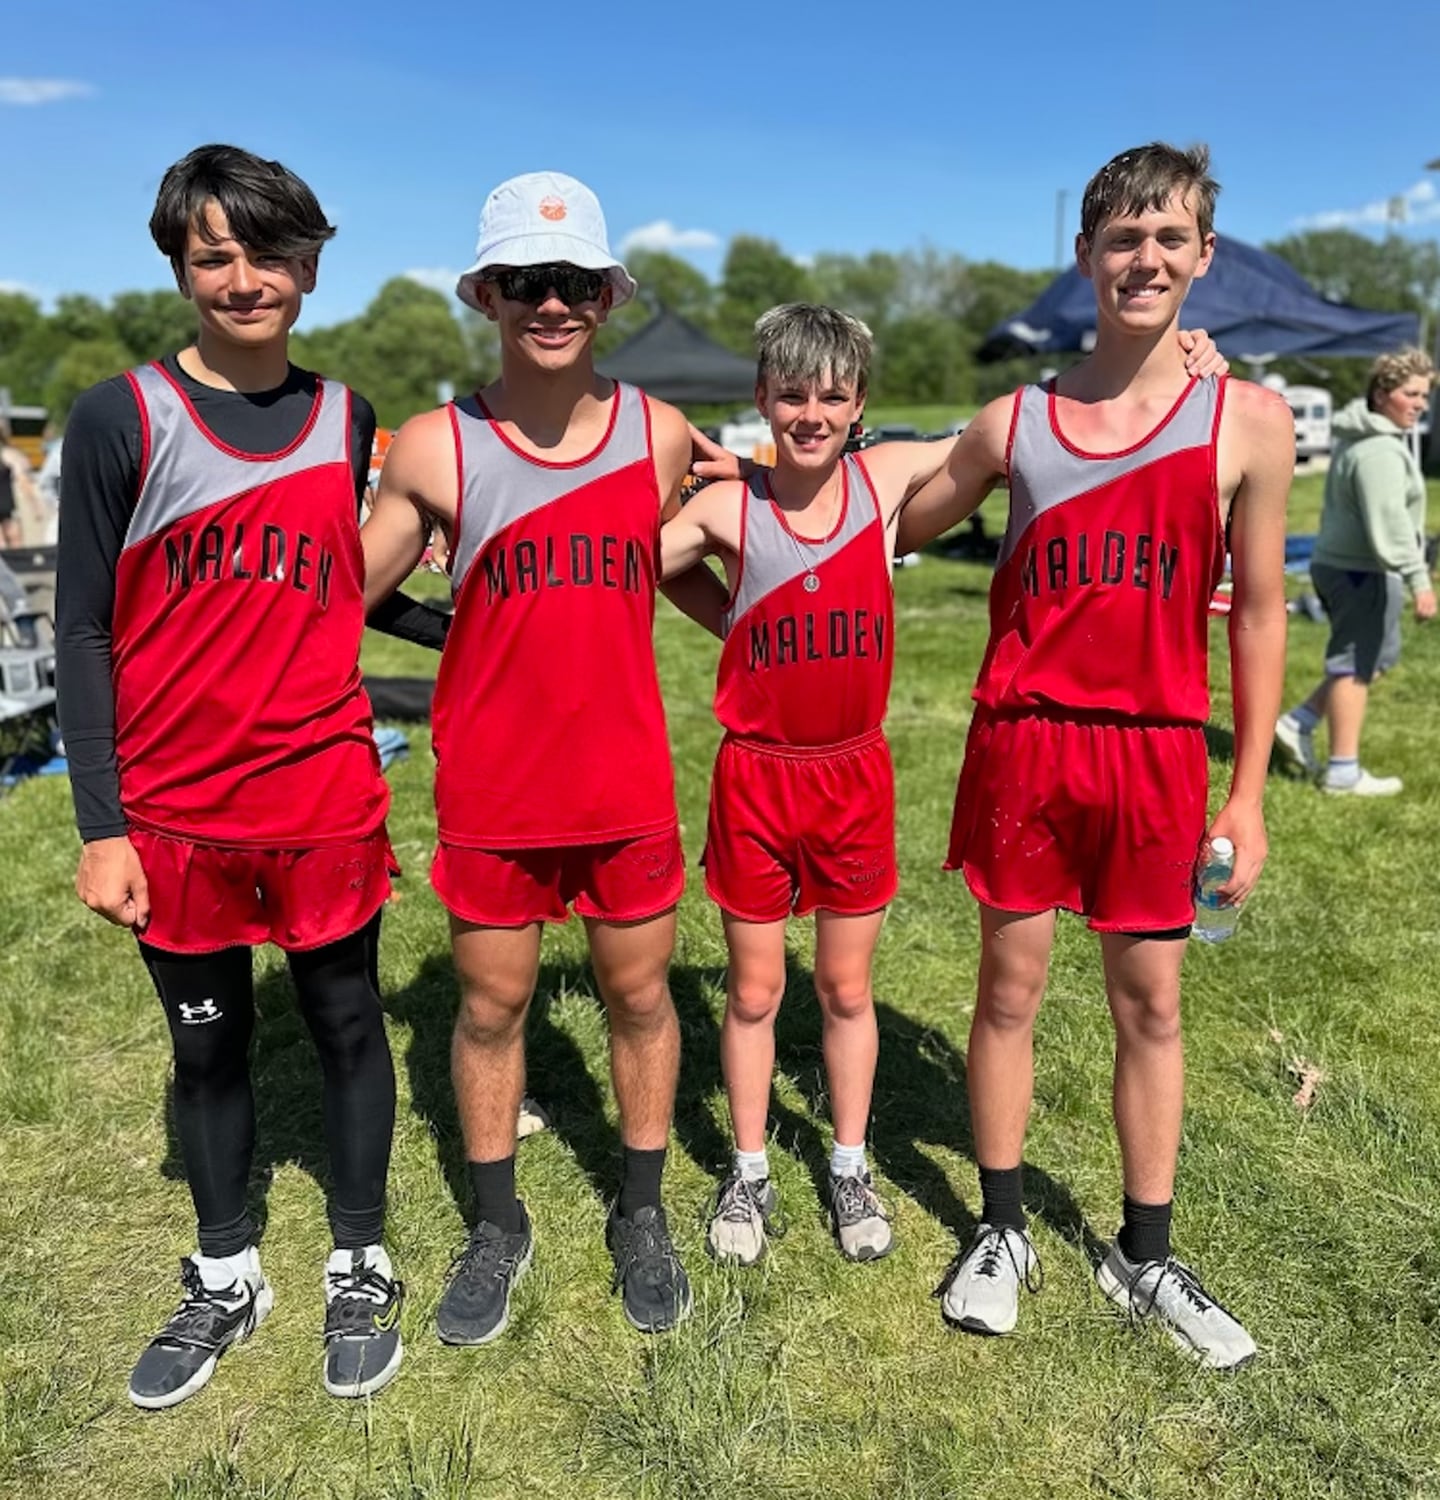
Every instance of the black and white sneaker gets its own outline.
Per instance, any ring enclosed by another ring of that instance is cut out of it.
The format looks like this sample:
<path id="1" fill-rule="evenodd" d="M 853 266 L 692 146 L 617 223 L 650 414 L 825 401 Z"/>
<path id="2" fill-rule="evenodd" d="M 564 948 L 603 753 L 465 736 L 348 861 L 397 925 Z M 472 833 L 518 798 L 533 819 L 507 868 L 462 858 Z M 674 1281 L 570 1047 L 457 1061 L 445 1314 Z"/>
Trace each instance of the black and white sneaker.
<path id="1" fill-rule="evenodd" d="M 974 1334 L 1001 1336 L 1013 1332 L 1018 1318 L 1019 1292 L 1023 1288 L 1034 1295 L 1044 1286 L 1040 1259 L 1027 1230 L 980 1223 L 969 1246 L 955 1257 L 934 1294 L 941 1299 L 943 1319 L 950 1325 Z"/>
<path id="2" fill-rule="evenodd" d="M 522 1228 L 511 1234 L 484 1220 L 476 1224 L 465 1249 L 453 1260 L 450 1279 L 437 1312 L 437 1329 L 440 1339 L 447 1344 L 471 1346 L 485 1344 L 498 1337 L 508 1325 L 511 1292 L 532 1262 L 534 1246 L 532 1227 L 522 1202 L 520 1209 Z"/>
<path id="3" fill-rule="evenodd" d="M 517 1119 L 517 1141 L 550 1129 L 551 1121 L 547 1111 L 533 1098 L 527 1095 L 522 1098 Z"/>
<path id="4" fill-rule="evenodd" d="M 1108 1298 L 1127 1311 L 1134 1324 L 1150 1319 L 1160 1324 L 1179 1347 L 1207 1368 L 1222 1370 L 1238 1368 L 1256 1357 L 1256 1342 L 1235 1317 L 1207 1292 L 1192 1269 L 1172 1256 L 1163 1261 L 1130 1261 L 1116 1242 L 1096 1271 L 1097 1284 Z"/>
<path id="5" fill-rule="evenodd" d="M 325 1277 L 326 1313 L 324 1329 L 324 1386 L 333 1397 L 354 1398 L 373 1394 L 386 1386 L 399 1370 L 404 1355 L 399 1320 L 404 1297 L 404 1284 L 394 1278 L 390 1259 L 382 1247 L 372 1246 L 367 1249 L 335 1250 L 327 1261 Z"/>
<path id="6" fill-rule="evenodd" d="M 639 1332 L 666 1332 L 690 1315 L 693 1300 L 689 1283 L 671 1240 L 663 1208 L 647 1205 L 638 1209 L 632 1219 L 623 1217 L 613 1208 L 607 1224 L 606 1239 L 616 1267 L 611 1291 L 620 1290 L 625 1317 Z"/>
<path id="7" fill-rule="evenodd" d="M 768 1236 L 778 1232 L 774 1222 L 779 1209 L 778 1194 L 770 1179 L 747 1179 L 736 1170 L 721 1186 L 707 1233 L 708 1247 L 716 1260 L 747 1266 L 754 1266 L 765 1255 Z"/>
<path id="8" fill-rule="evenodd" d="M 209 1382 L 221 1352 L 252 1334 L 273 1308 L 273 1292 L 254 1260 L 254 1269 L 221 1289 L 206 1288 L 195 1259 L 187 1256 L 181 1260 L 181 1278 L 185 1293 L 177 1310 L 139 1358 L 128 1385 L 129 1398 L 138 1407 L 152 1411 L 178 1405 Z"/>

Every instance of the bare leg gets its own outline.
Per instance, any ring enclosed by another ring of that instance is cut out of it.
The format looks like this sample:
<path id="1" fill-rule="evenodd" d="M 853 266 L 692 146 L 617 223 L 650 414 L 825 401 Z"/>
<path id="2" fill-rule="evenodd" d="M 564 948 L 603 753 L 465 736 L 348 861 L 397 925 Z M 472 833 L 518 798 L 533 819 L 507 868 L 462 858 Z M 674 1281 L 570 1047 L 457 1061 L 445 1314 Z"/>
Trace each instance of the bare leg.
<path id="1" fill-rule="evenodd" d="M 754 1153 L 765 1149 L 767 1121 L 775 1058 L 775 1022 L 785 990 L 785 919 L 768 923 L 747 922 L 724 913 L 723 922 L 729 956 L 726 1011 L 721 1030 L 721 1060 L 737 1150 Z"/>
<path id="2" fill-rule="evenodd" d="M 1026 915 L 980 906 L 982 948 L 976 1008 L 966 1057 L 976 1161 L 987 1168 L 1006 1169 L 1020 1166 L 1033 1089 L 1033 1025 L 1044 992 L 1055 928 L 1054 911 Z"/>
<path id="3" fill-rule="evenodd" d="M 586 918 L 592 964 L 610 1022 L 612 1075 L 620 1113 L 623 1144 L 637 1150 L 660 1150 L 667 1146 L 679 1070 L 679 1027 L 668 985 L 668 968 L 674 945 L 676 920 L 674 910 L 643 922 L 615 923 Z"/>
<path id="4" fill-rule="evenodd" d="M 1326 676 L 1318 683 L 1302 706 L 1308 709 L 1318 718 L 1325 718 L 1333 678 Z"/>
<path id="5" fill-rule="evenodd" d="M 538 976 L 541 923 L 515 928 L 476 926 L 451 915 L 452 946 L 461 995 L 452 1044 L 452 1077 L 467 1158 L 471 1162 L 500 1161 L 515 1154 L 517 1118 L 525 1080 L 523 1024 Z"/>
<path id="6" fill-rule="evenodd" d="M 1172 1199 L 1183 1109 L 1184 1069 L 1180 1022 L 1180 974 L 1185 945 L 1184 940 L 1155 940 L 1103 933 L 1102 942 L 1108 996 L 1116 1030 L 1114 1110 L 1123 1163 L 1125 1192 L 1131 1199 L 1148 1204 L 1167 1203 Z"/>
<path id="7" fill-rule="evenodd" d="M 823 1018 L 823 1050 L 830 1092 L 832 1121 L 837 1142 L 854 1146 L 865 1141 L 878 1054 L 878 1037 L 871 978 L 872 959 L 886 915 L 883 910 L 862 915 L 844 915 L 824 910 L 817 912 L 815 987 Z"/>
<path id="8" fill-rule="evenodd" d="M 1332 758 L 1347 759 L 1358 759 L 1360 738 L 1368 702 L 1368 684 L 1353 676 L 1337 676 L 1330 679 L 1331 687 L 1328 700 L 1329 752 Z"/>

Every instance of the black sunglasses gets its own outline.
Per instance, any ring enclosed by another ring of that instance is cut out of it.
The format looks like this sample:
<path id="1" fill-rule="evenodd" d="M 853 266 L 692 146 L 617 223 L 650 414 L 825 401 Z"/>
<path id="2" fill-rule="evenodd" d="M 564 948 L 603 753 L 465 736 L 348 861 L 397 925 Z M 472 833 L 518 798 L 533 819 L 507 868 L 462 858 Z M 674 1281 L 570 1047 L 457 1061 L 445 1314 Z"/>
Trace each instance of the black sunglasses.
<path id="1" fill-rule="evenodd" d="M 599 299 L 607 278 L 604 272 L 582 268 L 566 263 L 553 263 L 540 265 L 492 270 L 486 274 L 506 300 L 537 306 L 546 301 L 552 290 L 559 299 L 568 306 Z"/>

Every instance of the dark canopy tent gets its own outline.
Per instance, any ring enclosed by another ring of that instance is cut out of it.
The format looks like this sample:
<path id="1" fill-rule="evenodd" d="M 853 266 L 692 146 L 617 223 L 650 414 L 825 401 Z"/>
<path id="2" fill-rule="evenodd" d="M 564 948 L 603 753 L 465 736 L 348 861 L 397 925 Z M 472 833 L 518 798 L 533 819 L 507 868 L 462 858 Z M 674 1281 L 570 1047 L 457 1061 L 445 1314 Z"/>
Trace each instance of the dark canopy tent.
<path id="1" fill-rule="evenodd" d="M 755 385 L 755 363 L 729 350 L 676 314 L 664 310 L 597 365 L 602 375 L 640 386 L 657 398 L 679 404 L 742 402 L 753 400 Z"/>
<path id="2" fill-rule="evenodd" d="M 1417 342 L 1420 322 L 1415 314 L 1369 311 L 1325 300 L 1292 267 L 1278 257 L 1240 242 L 1220 237 L 1208 275 L 1193 282 L 1184 308 L 1184 326 L 1205 328 L 1227 358 L 1258 364 L 1280 356 L 1370 356 Z M 996 325 L 978 353 L 982 362 L 1030 354 L 1087 350 L 1093 346 L 1096 319 L 1092 285 L 1074 267 L 1059 276 L 1028 309 Z"/>

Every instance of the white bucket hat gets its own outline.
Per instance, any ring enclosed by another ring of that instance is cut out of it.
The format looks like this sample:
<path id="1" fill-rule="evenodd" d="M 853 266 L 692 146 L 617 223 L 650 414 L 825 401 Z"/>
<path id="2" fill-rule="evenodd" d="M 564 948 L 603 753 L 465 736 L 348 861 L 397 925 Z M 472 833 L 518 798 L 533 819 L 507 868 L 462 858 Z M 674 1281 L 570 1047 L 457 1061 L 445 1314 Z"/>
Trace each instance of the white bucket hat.
<path id="1" fill-rule="evenodd" d="M 635 281 L 609 250 L 605 220 L 597 197 L 587 186 L 567 174 L 545 171 L 512 177 L 490 193 L 481 211 L 475 264 L 458 279 L 457 296 L 470 307 L 483 312 L 476 288 L 484 271 L 493 266 L 519 267 L 565 262 L 586 269 L 604 271 L 613 290 L 614 307 L 631 300 L 637 289 Z"/>

